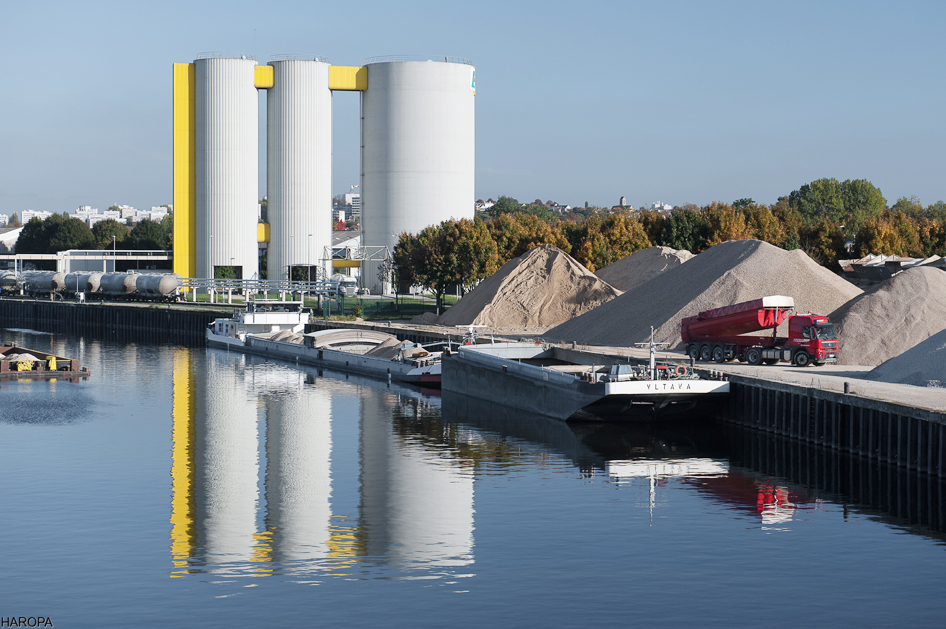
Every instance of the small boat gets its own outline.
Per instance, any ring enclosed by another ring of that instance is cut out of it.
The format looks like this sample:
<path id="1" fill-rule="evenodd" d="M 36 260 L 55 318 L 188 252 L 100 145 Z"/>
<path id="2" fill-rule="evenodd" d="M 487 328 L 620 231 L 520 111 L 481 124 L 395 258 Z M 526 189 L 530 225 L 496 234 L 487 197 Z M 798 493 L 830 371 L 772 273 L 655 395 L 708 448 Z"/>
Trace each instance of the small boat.
<path id="1" fill-rule="evenodd" d="M 0 380 L 23 379 L 64 379 L 76 382 L 81 378 L 88 378 L 89 372 L 86 367 L 81 367 L 76 360 L 58 356 L 46 352 L 20 347 L 15 343 L 7 345 L 0 345 Z"/>
<path id="2" fill-rule="evenodd" d="M 302 301 L 258 300 L 251 300 L 247 302 L 245 310 L 236 313 L 233 317 L 216 319 L 206 332 L 206 339 L 208 346 L 215 347 L 239 349 L 244 346 L 248 335 L 277 333 L 281 332 L 302 333 L 309 320 L 309 312 L 304 310 Z"/>

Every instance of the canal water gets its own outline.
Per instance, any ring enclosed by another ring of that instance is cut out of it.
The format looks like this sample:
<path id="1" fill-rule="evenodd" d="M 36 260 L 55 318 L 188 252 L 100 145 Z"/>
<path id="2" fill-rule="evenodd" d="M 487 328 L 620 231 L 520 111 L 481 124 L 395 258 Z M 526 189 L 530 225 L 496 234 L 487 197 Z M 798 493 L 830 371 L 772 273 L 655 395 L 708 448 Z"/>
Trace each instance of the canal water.
<path id="1" fill-rule="evenodd" d="M 86 382 L 0 382 L 0 456 L 3 460 L 0 617 L 48 617 L 57 627 L 276 626 L 770 626 L 941 626 L 946 613 L 943 487 L 937 480 L 697 418 L 656 427 L 586 423 L 570 426 L 416 389 L 217 350 L 130 344 L 3 330 L 3 340 L 79 359 L 93 374 Z"/>

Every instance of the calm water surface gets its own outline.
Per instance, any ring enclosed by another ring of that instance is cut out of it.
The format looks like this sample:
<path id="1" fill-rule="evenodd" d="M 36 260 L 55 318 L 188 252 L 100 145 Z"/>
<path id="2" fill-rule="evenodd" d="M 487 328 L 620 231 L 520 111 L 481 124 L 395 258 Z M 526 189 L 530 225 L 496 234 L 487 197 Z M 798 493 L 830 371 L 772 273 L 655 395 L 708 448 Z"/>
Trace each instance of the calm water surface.
<path id="1" fill-rule="evenodd" d="M 0 616 L 46 616 L 58 627 L 145 626 L 627 626 L 727 626 L 943 625 L 946 601 L 940 594 L 946 575 L 940 481 L 705 422 L 634 428 L 592 423 L 570 427 L 423 391 L 215 350 L 130 345 L 2 330 L 3 339 L 77 358 L 94 373 L 86 382 L 0 382 L 0 455 L 3 461 Z"/>

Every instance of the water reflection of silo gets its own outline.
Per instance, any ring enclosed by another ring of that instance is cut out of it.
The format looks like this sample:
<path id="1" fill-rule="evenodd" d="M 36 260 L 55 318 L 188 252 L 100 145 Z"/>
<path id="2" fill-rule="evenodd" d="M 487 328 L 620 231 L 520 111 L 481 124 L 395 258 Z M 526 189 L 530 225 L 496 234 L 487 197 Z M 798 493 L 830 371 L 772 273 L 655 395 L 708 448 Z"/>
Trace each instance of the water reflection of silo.
<path id="1" fill-rule="evenodd" d="M 213 564 L 253 561 L 256 541 L 258 497 L 258 429 L 256 395 L 248 393 L 244 379 L 243 358 L 235 354 L 208 351 L 206 363 L 195 373 L 195 404 L 197 409 L 195 466 L 196 505 L 198 538 L 203 547 L 206 563 Z"/>
<path id="2" fill-rule="evenodd" d="M 267 435 L 266 440 L 267 469 L 265 487 L 268 514 L 266 520 L 274 552 L 274 559 L 284 561 L 321 559 L 327 556 L 331 513 L 331 395 L 314 387 L 303 387 L 301 380 L 294 387 L 266 396 Z M 299 378 L 301 372 L 292 372 Z"/>
<path id="3" fill-rule="evenodd" d="M 421 440 L 399 437 L 392 423 L 392 408 L 405 401 L 382 390 L 367 387 L 362 390 L 360 455 L 361 459 L 361 519 L 366 553 L 394 565 L 409 568 L 460 566 L 472 563 L 473 503 L 473 477 L 471 472 L 462 468 L 459 458 L 452 458 L 447 448 L 425 446 Z M 420 409 L 424 402 L 409 397 L 408 408 Z"/>

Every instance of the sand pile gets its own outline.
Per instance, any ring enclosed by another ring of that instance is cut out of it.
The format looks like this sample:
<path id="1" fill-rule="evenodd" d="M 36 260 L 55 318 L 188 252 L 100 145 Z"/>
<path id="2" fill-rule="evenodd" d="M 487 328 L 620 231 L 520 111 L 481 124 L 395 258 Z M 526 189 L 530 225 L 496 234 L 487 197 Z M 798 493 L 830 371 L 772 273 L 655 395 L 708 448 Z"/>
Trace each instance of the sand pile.
<path id="1" fill-rule="evenodd" d="M 414 317 L 410 321 L 411 324 L 431 325 L 435 325 L 437 323 L 438 317 L 435 313 L 431 312 L 426 312 L 422 314 Z"/>
<path id="2" fill-rule="evenodd" d="M 839 328 L 839 364 L 876 366 L 914 346 L 946 328 L 946 272 L 932 267 L 914 267 L 898 274 L 831 313 L 830 318 Z"/>
<path id="3" fill-rule="evenodd" d="M 526 330 L 540 332 L 580 315 L 616 297 L 621 293 L 593 274 L 563 251 L 551 245 L 542 245 L 507 263 L 468 294 L 441 316 L 437 323 L 448 326 L 461 325 L 485 325 L 495 329 Z"/>
<path id="4" fill-rule="evenodd" d="M 397 357 L 400 351 L 403 342 L 392 336 L 374 347 L 370 350 L 366 352 L 366 355 L 390 359 Z"/>
<path id="5" fill-rule="evenodd" d="M 681 264 L 695 256 L 687 250 L 676 250 L 668 247 L 654 246 L 637 252 L 598 270 L 595 275 L 617 289 L 623 291 L 627 291 L 640 285 L 662 273 Z"/>
<path id="6" fill-rule="evenodd" d="M 588 344 L 624 346 L 649 340 L 651 324 L 656 328 L 655 340 L 670 343 L 670 347 L 681 347 L 680 320 L 704 310 L 759 298 L 768 295 L 786 295 L 794 298 L 797 311 L 827 314 L 863 292 L 816 263 L 800 250 L 786 251 L 761 240 L 728 241 L 713 247 L 588 313 L 549 330 L 545 337 Z"/>
<path id="7" fill-rule="evenodd" d="M 903 353 L 885 362 L 867 374 L 867 378 L 887 382 L 908 384 L 920 386 L 932 386 L 941 387 L 946 386 L 946 330 L 943 330 Z"/>

